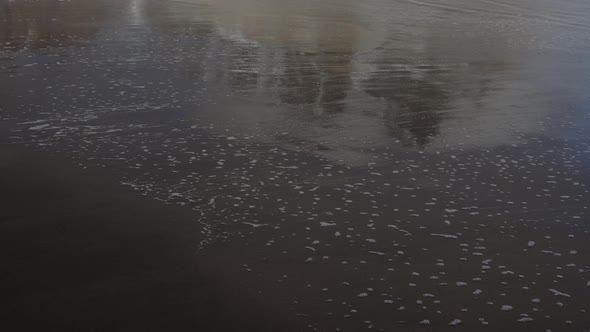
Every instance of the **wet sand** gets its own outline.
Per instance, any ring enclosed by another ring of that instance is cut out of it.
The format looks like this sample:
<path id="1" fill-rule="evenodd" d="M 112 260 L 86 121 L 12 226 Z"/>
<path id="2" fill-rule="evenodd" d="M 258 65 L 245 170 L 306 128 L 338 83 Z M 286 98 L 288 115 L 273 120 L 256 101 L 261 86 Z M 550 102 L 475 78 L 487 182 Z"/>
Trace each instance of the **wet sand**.
<path id="1" fill-rule="evenodd" d="M 48 1 L 0 2 L 0 138 L 3 162 L 2 186 L 9 208 L 2 213 L 5 260 L 10 264 L 6 291 L 17 305 L 9 313 L 10 319 L 69 330 L 92 330 L 90 324 L 139 330 L 218 329 L 341 331 L 448 331 L 584 331 L 589 329 L 590 267 L 590 120 L 588 87 L 590 83 L 590 6 L 584 1 L 419 0 L 323 0 L 317 1 L 209 0 Z M 34 272 L 43 268 L 47 283 Z"/>
<path id="2" fill-rule="evenodd" d="M 4 287 L 2 325 L 13 331 L 165 331 L 236 331 L 365 330 L 376 324 L 414 332 L 417 322 L 423 322 L 428 305 L 437 306 L 437 298 L 448 298 L 437 317 L 418 330 L 444 330 L 444 323 L 459 319 L 473 324 L 472 311 L 494 323 L 490 330 L 519 331 L 523 329 L 513 321 L 524 318 L 511 309 L 532 306 L 548 315 L 543 322 L 526 322 L 531 329 L 561 328 L 574 318 L 580 327 L 588 324 L 587 306 L 588 287 L 584 288 L 584 275 L 588 265 L 587 243 L 588 231 L 572 232 L 570 226 L 536 221 L 547 209 L 527 213 L 527 223 L 521 227 L 512 225 L 507 233 L 505 223 L 489 224 L 478 231 L 466 227 L 460 232 L 432 233 L 432 225 L 407 223 L 402 230 L 396 226 L 377 235 L 372 225 L 343 234 L 332 233 L 333 225 L 303 229 L 298 224 L 276 223 L 274 216 L 260 217 L 253 226 L 242 226 L 232 241 L 214 242 L 198 250 L 204 236 L 192 210 L 142 196 L 116 182 L 108 172 L 100 168 L 81 169 L 59 155 L 35 152 L 5 145 L 0 148 L 0 179 L 3 207 L 0 229 L 0 258 L 6 268 L 0 279 Z M 343 300 L 345 311 L 335 312 L 333 298 Z M 461 242 L 473 236 L 478 236 L 475 248 Z M 512 268 L 493 265 L 495 256 Z M 501 293 L 479 295 L 482 290 L 499 289 Z M 436 277 L 435 285 L 424 287 L 421 283 Z M 512 307 L 506 312 L 498 309 L 507 303 Z M 352 236 L 358 238 L 352 242 L 339 239 Z M 393 246 L 374 245 L 393 240 Z M 572 283 L 564 284 L 559 281 L 563 276 Z M 537 250 L 539 246 L 556 251 Z M 555 312 L 553 306 L 566 308 Z M 461 326 L 445 327 L 454 331 Z M 275 250 L 277 241 L 282 251 Z M 473 304 L 473 297 L 482 299 Z"/>
<path id="3" fill-rule="evenodd" d="M 13 147 L 0 146 L 0 173 L 2 215 L 0 222 L 0 257 L 4 266 L 0 279 L 2 285 L 2 329 L 14 331 L 263 331 L 290 330 L 288 320 L 268 302 L 263 303 L 230 274 L 216 259 L 199 258 L 196 254 L 200 228 L 190 211 L 137 196 L 114 182 L 100 170 L 80 170 L 55 156 L 24 151 Z"/>

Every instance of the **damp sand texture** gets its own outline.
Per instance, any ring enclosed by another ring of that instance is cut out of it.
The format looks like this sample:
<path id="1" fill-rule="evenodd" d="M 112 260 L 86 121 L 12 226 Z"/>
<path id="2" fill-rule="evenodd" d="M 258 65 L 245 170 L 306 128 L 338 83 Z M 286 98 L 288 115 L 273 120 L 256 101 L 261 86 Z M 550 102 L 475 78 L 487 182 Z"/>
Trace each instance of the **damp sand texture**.
<path id="1" fill-rule="evenodd" d="M 187 0 L 53 1 L 0 1 L 0 133 L 2 172 L 1 242 L 6 271 L 1 275 L 11 309 L 3 312 L 10 331 L 46 328 L 62 331 L 122 330 L 387 331 L 580 331 L 590 330 L 590 213 L 590 93 L 590 5 L 587 1 L 415 0 Z"/>

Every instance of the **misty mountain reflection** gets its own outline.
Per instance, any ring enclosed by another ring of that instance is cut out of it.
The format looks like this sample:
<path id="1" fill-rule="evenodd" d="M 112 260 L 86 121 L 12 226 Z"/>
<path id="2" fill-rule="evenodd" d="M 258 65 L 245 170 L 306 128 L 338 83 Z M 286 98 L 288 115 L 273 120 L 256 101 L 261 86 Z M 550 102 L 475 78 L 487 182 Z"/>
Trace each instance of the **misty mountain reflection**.
<path id="1" fill-rule="evenodd" d="M 391 8 L 378 0 L 350 1 L 195 0 L 179 1 L 135 0 L 107 5 L 87 0 L 73 2 L 4 2 L 1 12 L 2 40 L 9 41 L 14 49 L 75 45 L 96 35 L 95 23 L 82 21 L 82 17 L 93 15 L 93 20 L 100 20 L 117 5 L 122 8 L 118 20 L 131 27 L 127 36 L 116 35 L 116 29 L 100 34 L 106 38 L 123 38 L 132 48 L 134 64 L 148 65 L 152 60 L 150 47 L 167 47 L 160 60 L 178 64 L 186 77 L 199 83 L 200 92 L 193 97 L 198 105 L 204 100 L 223 105 L 216 108 L 195 107 L 194 112 L 200 115 L 206 112 L 211 121 L 241 118 L 247 131 L 252 124 L 265 123 L 256 133 L 270 137 L 286 132 L 295 140 L 308 141 L 310 146 L 358 151 L 368 147 L 400 145 L 421 148 L 461 145 L 466 142 L 484 145 L 495 145 L 509 141 L 520 134 L 537 130 L 536 122 L 530 120 L 534 113 L 518 112 L 520 119 L 506 126 L 508 110 L 519 106 L 522 90 L 534 93 L 531 86 L 519 85 L 519 59 L 501 34 L 487 35 L 470 21 L 455 22 L 437 8 L 400 3 L 387 15 L 376 15 L 375 9 Z M 59 24 L 47 19 L 48 15 L 38 15 L 39 19 L 23 21 L 23 12 L 49 11 Z M 410 19 L 417 16 L 430 20 L 416 28 Z M 160 34 L 146 34 L 153 29 Z M 513 32 L 511 39 L 520 36 Z M 132 61 L 123 61 L 128 67 Z"/>

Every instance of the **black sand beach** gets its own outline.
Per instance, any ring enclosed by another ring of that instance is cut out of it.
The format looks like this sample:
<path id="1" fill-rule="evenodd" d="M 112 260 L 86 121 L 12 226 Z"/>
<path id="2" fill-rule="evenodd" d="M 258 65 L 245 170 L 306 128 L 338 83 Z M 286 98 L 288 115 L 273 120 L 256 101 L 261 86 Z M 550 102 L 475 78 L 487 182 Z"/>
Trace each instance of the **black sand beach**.
<path id="1" fill-rule="evenodd" d="M 3 331 L 588 331 L 590 326 L 590 65 L 590 6 L 587 1 L 417 0 L 70 0 L 0 1 L 0 246 Z"/>
<path id="2" fill-rule="evenodd" d="M 242 288 L 221 264 L 216 264 L 214 259 L 199 259 L 196 254 L 196 245 L 200 236 L 200 228 L 189 211 L 135 195 L 105 175 L 104 170 L 82 171 L 57 158 L 12 147 L 2 146 L 0 160 L 2 215 L 0 223 L 0 256 L 4 266 L 0 279 L 3 291 L 1 328 L 6 331 L 261 331 L 290 330 L 288 320 L 280 318 L 280 311 L 253 297 L 250 291 Z"/>

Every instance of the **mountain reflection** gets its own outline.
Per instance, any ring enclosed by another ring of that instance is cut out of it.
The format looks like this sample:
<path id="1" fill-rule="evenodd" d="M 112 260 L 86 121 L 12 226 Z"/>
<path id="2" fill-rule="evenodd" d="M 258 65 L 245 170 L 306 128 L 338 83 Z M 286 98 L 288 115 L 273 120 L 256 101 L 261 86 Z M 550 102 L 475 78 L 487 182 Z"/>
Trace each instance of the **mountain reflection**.
<path id="1" fill-rule="evenodd" d="M 282 103 L 298 105 L 307 104 L 318 114 L 325 112 L 340 112 L 344 111 L 345 101 L 351 82 L 350 55 L 339 53 L 306 53 L 294 51 L 284 53 L 284 70 L 280 75 L 280 84 L 277 88 Z"/>
<path id="2" fill-rule="evenodd" d="M 441 84 L 440 76 L 445 75 L 432 66 L 413 66 L 407 63 L 403 64 L 408 60 L 400 59 L 396 65 L 379 64 L 364 83 L 365 91 L 372 96 L 384 99 L 386 104 L 383 117 L 384 123 L 390 135 L 397 138 L 405 145 L 415 145 L 422 146 L 428 144 L 438 132 L 438 127 L 443 118 L 442 111 L 449 107 L 451 92 L 445 84 Z"/>
<path id="3" fill-rule="evenodd" d="M 107 40 L 125 38 L 135 62 L 124 56 L 126 66 L 139 62 L 157 67 L 160 60 L 182 66 L 183 76 L 198 83 L 201 90 L 187 98 L 202 106 L 208 100 L 219 108 L 194 107 L 194 111 L 219 121 L 230 118 L 247 119 L 246 131 L 254 124 L 264 123 L 256 133 L 271 138 L 286 132 L 296 141 L 307 141 L 309 146 L 330 150 L 360 151 L 369 147 L 401 145 L 422 148 L 470 143 L 495 145 L 536 129 L 531 113 L 518 112 L 519 120 L 506 127 L 508 109 L 519 106 L 523 90 L 533 93 L 530 86 L 519 85 L 523 58 L 511 48 L 505 36 L 487 32 L 469 20 L 452 21 L 455 14 L 438 8 L 403 2 L 389 3 L 383 0 L 327 0 L 323 1 L 255 0 L 137 0 L 105 3 L 87 0 L 68 2 L 5 2 L 1 5 L 0 38 L 13 50 L 75 45 L 95 37 L 98 32 L 93 20 L 102 20 L 119 8 L 112 22 L 132 27 L 124 37 L 114 29 L 100 34 Z M 160 59 L 151 58 L 152 47 L 166 47 Z M 420 17 L 427 21 L 415 26 L 412 17 Z M 509 35 L 512 40 L 525 36 L 523 31 Z M 468 128 L 477 139 L 464 134 Z"/>
<path id="4" fill-rule="evenodd" d="M 426 147 L 440 134 L 444 122 L 460 115 L 458 111 L 469 107 L 471 112 L 484 112 L 486 103 L 496 102 L 485 97 L 499 90 L 493 78 L 511 65 L 510 52 L 498 52 L 504 41 L 491 39 L 479 41 L 468 35 L 445 37 L 445 31 L 458 28 L 447 21 L 425 25 L 429 28 L 421 31 L 392 28 L 395 22 L 371 22 L 370 8 L 351 1 L 313 3 L 305 0 L 297 6 L 288 1 L 272 2 L 265 0 L 233 1 L 226 0 L 217 2 L 199 1 L 193 2 L 195 10 L 191 18 L 185 9 L 179 16 L 203 24 L 213 24 L 216 33 L 207 35 L 206 56 L 203 63 L 206 73 L 204 77 L 213 84 L 217 83 L 230 93 L 263 98 L 273 103 L 287 118 L 292 127 L 300 122 L 299 134 L 306 139 L 314 136 L 325 141 L 330 139 L 329 127 L 351 138 L 360 135 L 381 140 L 375 136 L 385 135 L 406 146 Z M 379 122 L 382 129 L 358 131 L 360 117 Z M 462 49 L 455 46 L 463 43 L 477 46 L 470 49 Z M 414 6 L 407 10 L 419 11 L 424 9 Z M 399 15 L 398 20 L 408 20 Z"/>

